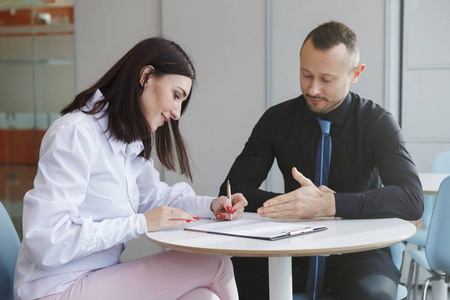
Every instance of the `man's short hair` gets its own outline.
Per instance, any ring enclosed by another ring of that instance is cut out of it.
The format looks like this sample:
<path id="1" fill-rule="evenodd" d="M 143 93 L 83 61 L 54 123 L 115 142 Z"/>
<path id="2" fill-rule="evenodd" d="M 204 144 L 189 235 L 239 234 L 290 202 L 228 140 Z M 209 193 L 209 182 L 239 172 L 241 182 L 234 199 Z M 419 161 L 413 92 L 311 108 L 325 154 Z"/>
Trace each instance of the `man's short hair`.
<path id="1" fill-rule="evenodd" d="M 302 49 L 307 40 L 311 39 L 314 47 L 318 50 L 328 50 L 342 43 L 346 46 L 348 53 L 348 61 L 350 70 L 354 68 L 359 62 L 359 47 L 358 49 L 356 34 L 348 27 L 342 23 L 334 21 L 330 21 L 322 24 L 317 27 L 308 34 L 303 43 Z"/>

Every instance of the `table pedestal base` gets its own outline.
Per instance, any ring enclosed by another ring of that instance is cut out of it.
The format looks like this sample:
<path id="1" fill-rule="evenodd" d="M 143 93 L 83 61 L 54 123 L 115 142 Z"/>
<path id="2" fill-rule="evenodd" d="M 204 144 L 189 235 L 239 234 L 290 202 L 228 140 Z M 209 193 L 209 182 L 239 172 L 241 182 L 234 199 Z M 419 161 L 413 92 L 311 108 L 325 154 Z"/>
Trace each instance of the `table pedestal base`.
<path id="1" fill-rule="evenodd" d="M 292 257 L 268 257 L 269 267 L 269 283 L 270 300 L 277 300 L 282 299 L 291 300 L 293 299 L 292 280 Z"/>

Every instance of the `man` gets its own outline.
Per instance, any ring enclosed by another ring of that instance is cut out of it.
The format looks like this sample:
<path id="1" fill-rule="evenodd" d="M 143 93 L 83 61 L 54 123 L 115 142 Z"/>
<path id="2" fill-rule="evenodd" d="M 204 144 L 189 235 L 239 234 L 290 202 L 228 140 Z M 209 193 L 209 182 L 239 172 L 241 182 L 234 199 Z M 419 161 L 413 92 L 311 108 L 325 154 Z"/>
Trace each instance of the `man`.
<path id="1" fill-rule="evenodd" d="M 257 211 L 261 216 L 278 219 L 289 218 L 305 219 L 318 217 L 371 218 L 397 217 L 409 220 L 419 219 L 423 211 L 423 199 L 421 186 L 415 166 L 405 147 L 405 141 L 400 128 L 391 114 L 376 104 L 349 91 L 351 85 L 357 82 L 366 65 L 359 63 L 359 53 L 354 32 L 343 24 L 334 21 L 320 25 L 307 36 L 300 51 L 300 84 L 303 95 L 269 108 L 256 125 L 245 147 L 234 163 L 226 179 L 230 181 L 234 192 L 242 192 L 248 201 L 247 211 Z M 339 299 L 395 299 L 400 274 L 394 265 L 388 248 L 370 251 L 327 257 L 325 265 L 324 290 Z M 268 299 L 267 258 L 244 258 L 234 257 L 233 262 L 240 299 Z M 327 185 L 313 184 L 316 173 L 316 153 L 318 141 L 322 134 L 317 118 L 331 121 L 331 155 Z M 284 177 L 285 195 L 260 190 L 259 186 L 266 178 L 275 158 Z M 293 258 L 293 292 L 305 292 L 309 258 Z M 221 194 L 226 194 L 225 183 L 221 188 Z"/>

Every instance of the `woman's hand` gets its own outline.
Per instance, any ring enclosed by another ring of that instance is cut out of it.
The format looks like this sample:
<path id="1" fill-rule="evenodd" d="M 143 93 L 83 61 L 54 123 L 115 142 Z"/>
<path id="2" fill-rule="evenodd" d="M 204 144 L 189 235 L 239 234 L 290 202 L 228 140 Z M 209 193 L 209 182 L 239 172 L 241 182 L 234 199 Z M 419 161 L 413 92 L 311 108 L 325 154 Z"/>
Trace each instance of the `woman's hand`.
<path id="1" fill-rule="evenodd" d="M 244 196 L 240 193 L 236 193 L 231 196 L 231 204 L 230 199 L 224 196 L 219 197 L 214 199 L 211 203 L 211 211 L 213 211 L 216 216 L 216 218 L 226 220 L 235 220 L 239 219 L 243 216 L 244 208 L 248 203 Z"/>
<path id="2" fill-rule="evenodd" d="M 156 231 L 164 228 L 171 227 L 175 227 L 179 226 L 184 225 L 192 221 L 197 221 L 199 218 L 191 215 L 177 208 L 165 206 L 162 206 L 146 212 L 144 215 L 146 219 L 148 231 Z"/>

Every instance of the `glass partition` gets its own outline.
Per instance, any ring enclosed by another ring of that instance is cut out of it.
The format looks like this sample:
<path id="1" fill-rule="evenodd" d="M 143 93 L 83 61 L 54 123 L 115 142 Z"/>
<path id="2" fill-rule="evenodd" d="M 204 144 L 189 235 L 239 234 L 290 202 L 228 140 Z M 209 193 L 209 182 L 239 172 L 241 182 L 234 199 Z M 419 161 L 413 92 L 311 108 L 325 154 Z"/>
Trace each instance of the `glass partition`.
<path id="1" fill-rule="evenodd" d="M 24 194 L 32 187 L 36 173 L 40 142 L 47 128 L 59 116 L 59 112 L 75 95 L 74 48 L 73 1 L 61 0 L 9 0 L 0 2 L 0 192 L 0 200 L 6 207 L 20 236 L 21 236 L 22 202 Z"/>

